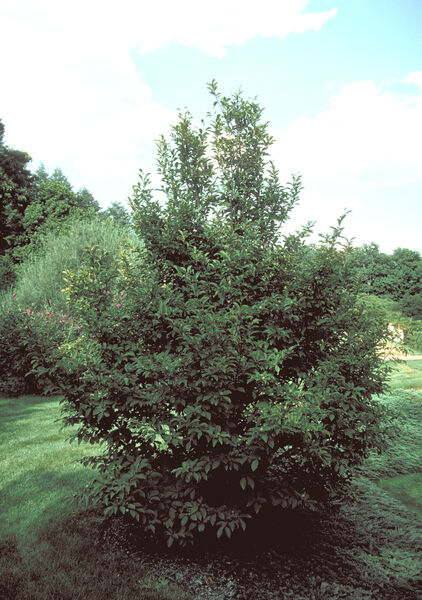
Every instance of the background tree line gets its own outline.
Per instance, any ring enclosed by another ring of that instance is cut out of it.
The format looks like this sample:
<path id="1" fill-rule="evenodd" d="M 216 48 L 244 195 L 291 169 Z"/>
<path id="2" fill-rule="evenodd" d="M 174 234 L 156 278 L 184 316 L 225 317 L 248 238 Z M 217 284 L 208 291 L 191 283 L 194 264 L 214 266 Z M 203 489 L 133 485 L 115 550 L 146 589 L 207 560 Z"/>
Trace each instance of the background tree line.
<path id="1" fill-rule="evenodd" d="M 27 168 L 32 158 L 25 152 L 8 147 L 4 142 L 5 127 L 0 119 L 0 289 L 5 289 L 16 280 L 16 267 L 43 249 L 46 235 L 52 232 L 69 231 L 71 224 L 79 220 L 110 218 L 121 225 L 126 226 L 130 225 L 130 217 L 128 212 L 120 202 L 113 202 L 110 207 L 102 211 L 98 203 L 91 193 L 85 187 L 75 192 L 66 176 L 57 168 L 50 175 L 42 164 L 34 174 Z"/>
<path id="2" fill-rule="evenodd" d="M 380 251 L 378 245 L 372 243 L 353 249 L 351 258 L 357 277 L 360 282 L 362 293 L 373 295 L 395 301 L 406 316 L 422 320 L 422 258 L 419 252 L 405 248 L 396 248 L 392 254 L 387 254 Z"/>
<path id="3" fill-rule="evenodd" d="M 15 267 L 42 248 L 47 233 L 68 230 L 72 222 L 82 219 L 109 218 L 124 226 L 130 226 L 131 216 L 124 206 L 118 201 L 113 202 L 110 207 L 102 211 L 97 201 L 86 188 L 74 191 L 69 181 L 59 168 L 49 174 L 42 164 L 34 174 L 29 170 L 30 156 L 25 152 L 8 147 L 4 142 L 4 124 L 0 121 L 0 289 L 6 289 L 16 278 Z M 369 243 L 352 249 L 351 260 L 356 278 L 360 283 L 362 293 L 394 301 L 405 316 L 422 320 L 422 258 L 419 252 L 405 248 L 396 248 L 392 254 L 381 252 L 377 244 Z"/>

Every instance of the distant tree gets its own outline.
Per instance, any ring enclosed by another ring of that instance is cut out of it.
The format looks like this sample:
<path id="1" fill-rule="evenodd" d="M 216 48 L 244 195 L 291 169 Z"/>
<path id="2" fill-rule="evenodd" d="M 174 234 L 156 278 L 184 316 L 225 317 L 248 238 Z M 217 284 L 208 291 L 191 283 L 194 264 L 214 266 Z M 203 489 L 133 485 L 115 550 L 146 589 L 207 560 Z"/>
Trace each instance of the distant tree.
<path id="1" fill-rule="evenodd" d="M 422 322 L 422 294 L 414 294 L 406 293 L 400 301 L 400 305 L 404 313 L 409 316 L 417 319 Z"/>
<path id="2" fill-rule="evenodd" d="M 398 248 L 393 251 L 392 259 L 397 279 L 397 291 L 399 298 L 406 294 L 414 295 L 422 293 L 422 258 L 419 252 L 405 248 Z"/>
<path id="3" fill-rule="evenodd" d="M 360 283 L 362 292 L 391 299 L 399 303 L 404 313 L 411 317 L 422 318 L 422 258 L 419 252 L 404 248 L 396 248 L 392 255 L 380 252 L 379 248 L 376 244 L 372 243 L 352 250 L 351 259 L 356 278 Z"/>
<path id="4" fill-rule="evenodd" d="M 123 204 L 115 200 L 102 214 L 107 217 L 111 218 L 115 222 L 125 227 L 130 227 L 132 223 L 131 215 L 127 209 L 123 205 Z"/>
<path id="5" fill-rule="evenodd" d="M 51 231 L 60 231 L 75 219 L 83 219 L 99 213 L 100 209 L 99 204 L 85 187 L 75 193 L 70 183 L 61 170 L 57 168 L 50 176 L 42 164 L 34 175 L 29 170 L 27 166 L 31 159 L 27 153 L 9 148 L 4 142 L 4 125 L 0 120 L 0 289 L 7 288 L 15 279 L 15 266 L 41 247 L 44 236 Z"/>
<path id="6" fill-rule="evenodd" d="M 60 169 L 55 169 L 50 176 L 42 165 L 35 173 L 34 196 L 32 202 L 26 207 L 23 218 L 24 236 L 21 244 L 14 249 L 14 254 L 19 262 L 41 247 L 46 234 L 51 231 L 59 232 L 68 227 L 72 221 L 93 216 L 99 212 L 99 206 L 89 191 L 84 188 L 78 192 L 74 192 L 69 181 Z"/>
<path id="7" fill-rule="evenodd" d="M 95 199 L 93 195 L 84 187 L 78 191 L 76 195 L 77 195 L 78 205 L 81 210 L 92 211 L 96 213 L 100 212 L 100 207 L 98 203 Z"/>
<path id="8" fill-rule="evenodd" d="M 397 280 L 396 293 L 396 298 L 406 314 L 417 319 L 422 319 L 422 258 L 419 252 L 404 248 L 398 248 L 393 251 L 392 259 Z"/>
<path id="9" fill-rule="evenodd" d="M 4 135 L 5 129 L 4 125 L 0 120 L 0 287 L 7 287 L 14 278 L 14 265 L 13 248 L 21 242 L 24 236 L 24 229 L 23 219 L 25 211 L 33 198 L 34 188 L 34 179 L 27 166 L 31 159 L 27 153 L 9 148 L 4 143 Z"/>
<path id="10" fill-rule="evenodd" d="M 380 252 L 378 244 L 372 243 L 363 245 L 360 247 L 353 249 L 351 259 L 356 276 L 361 286 L 362 292 L 367 293 L 394 298 L 395 292 L 397 285 L 397 278 L 391 256 Z"/>

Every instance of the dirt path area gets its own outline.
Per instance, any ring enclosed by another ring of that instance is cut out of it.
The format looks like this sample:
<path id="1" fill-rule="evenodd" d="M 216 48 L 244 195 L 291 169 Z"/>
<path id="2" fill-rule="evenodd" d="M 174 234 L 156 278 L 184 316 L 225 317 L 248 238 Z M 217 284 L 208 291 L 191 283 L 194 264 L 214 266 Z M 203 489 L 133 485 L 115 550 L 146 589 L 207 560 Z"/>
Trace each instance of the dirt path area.
<path id="1" fill-rule="evenodd" d="M 408 362 L 406 361 L 418 360 L 422 360 L 422 355 L 404 355 L 396 354 L 394 355 L 389 355 L 385 357 L 383 357 L 385 361 L 386 360 L 398 360 Z"/>
<path id="2" fill-rule="evenodd" d="M 385 360 L 394 360 L 399 359 L 405 361 L 422 360 L 422 354 L 412 355 L 404 354 L 404 350 L 398 346 L 393 344 L 387 343 L 383 348 L 381 352 L 380 351 L 380 356 Z"/>

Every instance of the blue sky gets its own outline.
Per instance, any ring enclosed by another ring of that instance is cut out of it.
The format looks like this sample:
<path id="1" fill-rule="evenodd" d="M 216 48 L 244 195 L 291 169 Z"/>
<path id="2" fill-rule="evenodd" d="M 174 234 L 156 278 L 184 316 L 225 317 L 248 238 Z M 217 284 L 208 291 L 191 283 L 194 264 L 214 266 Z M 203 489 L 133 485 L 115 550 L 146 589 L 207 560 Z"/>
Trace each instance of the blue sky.
<path id="1" fill-rule="evenodd" d="M 153 3 L 140 0 L 56 2 L 52 0 L 3 0 L 0 6 L 1 40 L 0 116 L 6 127 L 6 144 L 30 153 L 34 170 L 43 161 L 49 170 L 60 166 L 76 189 L 85 185 L 104 207 L 114 200 L 125 201 L 137 179 L 138 168 L 154 171 L 155 139 L 176 121 L 178 108 L 188 107 L 198 122 L 212 106 L 205 84 L 214 78 L 225 95 L 241 89 L 247 97 L 258 97 L 275 140 L 271 155 L 285 182 L 293 171 L 302 173 L 304 190 L 285 232 L 296 229 L 309 220 L 316 220 L 316 231 L 326 231 L 346 208 L 352 210 L 346 221 L 346 232 L 357 244 L 375 242 L 387 253 L 400 246 L 422 250 L 422 2 L 418 0 L 265 0 L 202 0 L 157 0 Z"/>

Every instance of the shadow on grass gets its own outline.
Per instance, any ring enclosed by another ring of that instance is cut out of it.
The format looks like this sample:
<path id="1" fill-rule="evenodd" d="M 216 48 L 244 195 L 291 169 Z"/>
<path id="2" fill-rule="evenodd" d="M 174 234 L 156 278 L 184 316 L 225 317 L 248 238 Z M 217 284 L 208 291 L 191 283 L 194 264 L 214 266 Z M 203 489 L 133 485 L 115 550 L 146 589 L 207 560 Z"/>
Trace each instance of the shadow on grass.
<path id="1" fill-rule="evenodd" d="M 48 518 L 61 517 L 68 507 L 75 505 L 75 496 L 77 491 L 81 489 L 82 485 L 90 480 L 90 475 L 81 465 L 80 470 L 72 472 L 36 470 L 30 471 L 12 480 L 7 486 L 3 486 L 1 490 L 2 502 L 2 509 L 0 515 L 0 533 L 15 534 L 27 536 L 29 532 L 35 534 L 41 524 Z"/>
<path id="2" fill-rule="evenodd" d="M 210 536 L 193 548 L 184 549 L 174 548 L 168 550 L 156 547 L 122 517 L 111 521 L 104 535 L 112 547 L 124 548 L 132 556 L 138 556 L 141 565 L 152 570 L 158 565 L 164 565 L 161 572 L 172 571 L 175 563 L 181 574 L 196 567 L 210 579 L 221 584 L 231 580 L 238 589 L 235 599 L 249 600 L 272 598 L 329 600 L 352 599 L 416 600 L 422 591 L 422 580 L 420 570 L 420 554 L 421 528 L 415 528 L 405 512 L 396 518 L 391 516 L 391 505 L 388 498 L 370 482 L 362 483 L 362 502 L 336 510 L 328 509 L 306 514 L 290 511 L 262 514 L 244 534 L 234 536 L 231 541 L 218 541 Z M 280 595 L 273 596 L 276 589 Z"/>
<path id="3" fill-rule="evenodd" d="M 391 389 L 422 390 L 422 360 L 408 361 L 403 360 L 395 364 L 390 375 L 390 381 L 389 381 Z"/>
<path id="4" fill-rule="evenodd" d="M 100 542 L 97 534 L 100 518 L 92 511 L 64 514 L 60 519 L 56 516 L 44 521 L 37 534 L 36 543 L 30 545 L 26 544 L 16 536 L 7 536 L 0 541 L 0 599 L 5 600 L 93 600 L 186 600 L 192 600 L 175 586 L 170 585 L 166 582 L 151 581 L 144 570 L 137 563 L 121 553 L 111 552 Z"/>
<path id="5" fill-rule="evenodd" d="M 357 505 L 343 507 L 338 512 L 330 511 L 304 515 L 299 513 L 263 513 L 246 535 L 218 547 L 207 541 L 193 550 L 167 552 L 157 549 L 153 552 L 148 540 L 140 544 L 141 535 L 122 520 L 116 518 L 106 530 L 101 516 L 93 511 L 80 511 L 71 497 L 91 471 L 74 470 L 70 463 L 74 455 L 65 455 L 66 449 L 37 439 L 33 454 L 26 450 L 19 467 L 11 459 L 1 505 L 9 526 L 3 529 L 0 551 L 0 599 L 5 600 L 188 600 L 198 599 L 199 586 L 219 584 L 213 600 L 227 598 L 254 600 L 271 598 L 329 600 L 350 599 L 416 600 L 422 596 L 421 550 L 422 545 L 421 524 L 407 509 L 368 479 L 362 478 L 356 483 Z M 421 403 L 407 401 L 402 413 L 400 444 L 395 440 L 394 448 L 405 456 L 418 442 Z M 25 397 L 15 409 L 19 419 L 32 414 L 26 410 L 46 411 L 35 415 L 34 431 L 39 432 L 44 427 L 48 434 L 57 409 L 57 399 Z M 179 582 L 192 591 L 189 596 L 165 580 Z M 18 444 L 29 436 L 25 427 L 18 437 Z M 391 466 L 399 457 L 392 452 Z M 406 458 L 407 468 L 414 463 Z"/>
<path id="6" fill-rule="evenodd" d="M 379 481 L 379 486 L 388 492 L 403 503 L 404 505 L 408 506 L 416 512 L 418 516 L 422 519 L 422 472 L 417 473 L 412 473 L 384 479 Z"/>
<path id="7" fill-rule="evenodd" d="M 118 516 L 107 520 L 105 526 L 105 531 L 109 527 L 116 538 L 131 551 L 142 551 L 162 553 L 170 557 L 178 555 L 193 558 L 203 553 L 230 554 L 247 559 L 269 550 L 274 550 L 278 552 L 285 552 L 292 556 L 307 556 L 314 551 L 318 551 L 318 546 L 315 542 L 315 532 L 319 522 L 319 515 L 296 511 L 271 509 L 262 511 L 255 518 L 248 522 L 246 532 L 240 529 L 234 532 L 229 540 L 225 535 L 217 539 L 215 528 L 206 529 L 198 538 L 194 546 L 188 545 L 182 549 L 176 544 L 168 549 L 165 542 L 157 543 L 153 537 L 144 535 L 142 531 L 132 519 Z"/>
<path id="8" fill-rule="evenodd" d="M 4 426 L 5 421 L 32 418 L 35 413 L 51 410 L 52 406 L 59 408 L 58 407 L 60 396 L 28 396 L 30 395 L 11 398 L 0 397 L 0 419 Z"/>
<path id="9" fill-rule="evenodd" d="M 102 516 L 95 511 L 82 509 L 73 496 L 73 492 L 81 489 L 81 477 L 79 472 L 69 473 L 39 470 L 29 472 L 15 479 L 3 489 L 2 498 L 3 523 L 0 527 L 0 600 L 104 600 L 191 600 L 179 588 L 159 579 L 151 580 L 137 562 L 121 552 L 112 551 L 101 539 Z"/>

